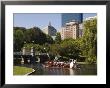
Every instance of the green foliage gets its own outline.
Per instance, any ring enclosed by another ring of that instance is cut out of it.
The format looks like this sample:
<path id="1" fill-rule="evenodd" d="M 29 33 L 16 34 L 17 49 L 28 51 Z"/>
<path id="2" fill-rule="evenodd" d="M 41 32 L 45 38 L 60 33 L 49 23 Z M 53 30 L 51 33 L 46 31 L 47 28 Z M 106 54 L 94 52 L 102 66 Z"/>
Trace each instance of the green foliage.
<path id="1" fill-rule="evenodd" d="M 41 28 L 35 27 L 28 29 L 26 29 L 22 27 L 14 27 L 14 51 L 18 51 L 16 50 L 20 51 L 24 44 L 24 43 L 28 43 L 32 45 L 31 43 L 42 45 L 46 43 L 51 44 L 54 42 L 51 36 L 45 34 L 39 29 Z"/>
<path id="2" fill-rule="evenodd" d="M 46 35 L 46 43 L 53 44 L 54 42 L 52 37 L 48 35 Z"/>
<path id="3" fill-rule="evenodd" d="M 24 34 L 23 31 L 19 30 L 15 30 L 17 31 L 14 31 L 14 51 L 20 51 L 21 49 L 21 47 L 23 47 L 24 38 Z"/>
<path id="4" fill-rule="evenodd" d="M 50 50 L 49 53 L 55 56 L 56 54 L 58 56 L 59 55 L 59 51 L 61 47 L 60 46 L 59 44 L 53 44 L 50 46 Z"/>
<path id="5" fill-rule="evenodd" d="M 61 36 L 59 32 L 56 34 L 55 43 L 59 44 L 61 41 Z"/>
<path id="6" fill-rule="evenodd" d="M 42 44 L 46 42 L 46 34 L 43 33 L 40 29 L 41 28 L 36 27 L 32 27 L 34 28 L 28 29 L 26 30 L 25 35 L 25 41 L 28 43 L 32 43 L 30 42 L 34 41 L 34 43 L 38 44 Z"/>
<path id="7" fill-rule="evenodd" d="M 45 53 L 49 51 L 48 50 L 47 48 L 49 47 L 44 48 L 46 47 L 43 45 L 36 44 L 28 43 L 26 45 L 25 43 L 23 47 L 25 47 L 27 52 L 30 52 L 32 46 L 35 50 L 36 55 L 37 54 L 41 53 Z"/>
<path id="8" fill-rule="evenodd" d="M 69 61 L 69 58 L 64 56 L 62 56 L 58 58 L 60 59 L 58 60 L 63 61 Z"/>
<path id="9" fill-rule="evenodd" d="M 95 60 L 96 62 L 97 50 L 97 19 L 92 19 L 94 20 L 89 20 L 84 22 L 84 36 L 82 38 L 82 42 L 81 46 L 83 55 L 86 56 L 87 56 L 87 60 L 86 61 L 90 63 L 94 62 Z"/>
<path id="10" fill-rule="evenodd" d="M 60 51 L 60 55 L 63 56 L 67 57 L 71 59 L 78 59 L 80 54 L 80 47 L 77 40 L 71 39 L 67 39 L 63 41 L 62 40 Z"/>
<path id="11" fill-rule="evenodd" d="M 75 39 L 69 38 L 71 39 L 66 39 L 61 41 L 61 37 L 60 33 L 58 33 L 56 34 L 55 43 L 52 38 L 52 37 L 43 33 L 40 29 L 41 28 L 36 27 L 30 28 L 32 29 L 27 29 L 19 27 L 14 28 L 14 49 L 16 52 L 17 48 L 19 51 L 24 46 L 29 50 L 30 50 L 32 46 L 33 47 L 35 48 L 36 53 L 49 53 L 50 57 L 50 59 L 54 59 L 56 57 L 54 56 L 60 57 L 61 60 L 78 59 L 82 58 L 86 58 L 86 60 L 88 63 L 92 63 L 96 62 L 97 58 L 96 60 L 97 54 L 97 19 L 93 19 L 93 20 L 84 21 L 84 24 L 83 37 Z M 25 40 L 25 44 L 23 46 L 23 44 Z M 34 41 L 33 43 L 31 42 Z"/>

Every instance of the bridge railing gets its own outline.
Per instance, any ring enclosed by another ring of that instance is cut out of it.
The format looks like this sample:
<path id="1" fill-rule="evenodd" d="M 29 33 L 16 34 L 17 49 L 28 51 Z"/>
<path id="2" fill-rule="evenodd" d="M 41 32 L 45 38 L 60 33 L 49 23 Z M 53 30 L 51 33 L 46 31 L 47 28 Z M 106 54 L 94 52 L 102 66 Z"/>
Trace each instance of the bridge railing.
<path id="1" fill-rule="evenodd" d="M 25 52 L 25 54 L 22 53 L 24 52 L 15 52 L 12 54 L 17 55 L 31 55 L 31 52 Z M 35 53 L 35 55 L 49 55 L 46 53 Z"/>
<path id="2" fill-rule="evenodd" d="M 24 52 L 15 52 L 12 54 L 16 55 L 31 55 L 31 52 L 27 52 L 24 54 L 22 53 Z"/>

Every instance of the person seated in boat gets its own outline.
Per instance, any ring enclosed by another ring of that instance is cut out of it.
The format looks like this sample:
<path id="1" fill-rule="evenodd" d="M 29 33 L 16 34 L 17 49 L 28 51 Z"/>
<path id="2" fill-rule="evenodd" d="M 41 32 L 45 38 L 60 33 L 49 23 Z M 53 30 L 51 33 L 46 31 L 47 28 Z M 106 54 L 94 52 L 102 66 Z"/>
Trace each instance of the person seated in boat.
<path id="1" fill-rule="evenodd" d="M 73 63 L 76 64 L 76 60 L 74 60 Z"/>
<path id="2" fill-rule="evenodd" d="M 64 62 L 59 62 L 61 63 L 61 67 L 65 66 L 64 65 Z"/>
<path id="3" fill-rule="evenodd" d="M 70 61 L 70 68 L 73 68 L 74 66 L 74 60 L 72 58 Z"/>
<path id="4" fill-rule="evenodd" d="M 77 68 L 77 64 L 75 63 L 78 61 L 74 60 L 73 63 L 74 64 L 74 68 Z"/>

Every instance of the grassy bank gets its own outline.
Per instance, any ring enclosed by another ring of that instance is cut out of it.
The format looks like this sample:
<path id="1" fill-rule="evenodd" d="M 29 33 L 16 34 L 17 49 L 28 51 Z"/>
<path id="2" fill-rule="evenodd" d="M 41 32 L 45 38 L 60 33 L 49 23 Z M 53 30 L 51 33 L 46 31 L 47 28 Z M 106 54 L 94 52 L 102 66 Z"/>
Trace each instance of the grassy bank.
<path id="1" fill-rule="evenodd" d="M 13 71 L 13 75 L 24 75 L 33 71 L 33 69 L 32 68 L 22 67 L 18 66 L 14 66 Z"/>
<path id="2" fill-rule="evenodd" d="M 83 62 L 77 62 L 77 64 L 89 64 L 91 63 Z M 95 64 L 97 63 L 92 63 Z"/>
<path id="3" fill-rule="evenodd" d="M 89 64 L 86 62 L 77 62 L 77 64 Z"/>

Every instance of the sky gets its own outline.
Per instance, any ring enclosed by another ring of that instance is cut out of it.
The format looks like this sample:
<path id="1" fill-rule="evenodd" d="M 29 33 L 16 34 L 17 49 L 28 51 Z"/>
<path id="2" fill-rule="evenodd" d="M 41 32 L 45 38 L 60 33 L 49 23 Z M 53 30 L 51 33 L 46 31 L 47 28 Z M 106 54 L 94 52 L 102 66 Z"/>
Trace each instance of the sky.
<path id="1" fill-rule="evenodd" d="M 83 19 L 85 19 L 89 17 L 97 16 L 97 14 L 95 13 L 83 13 Z"/>
<path id="2" fill-rule="evenodd" d="M 14 27 L 20 27 L 31 28 L 36 26 L 37 27 L 41 28 L 41 29 L 48 25 L 50 21 L 52 23 L 50 24 L 58 30 L 61 28 L 61 14 L 59 13 L 42 13 L 44 14 L 40 13 L 15 13 L 14 16 Z M 88 17 L 96 16 L 98 14 L 94 13 L 83 13 L 83 19 L 84 19 Z"/>

